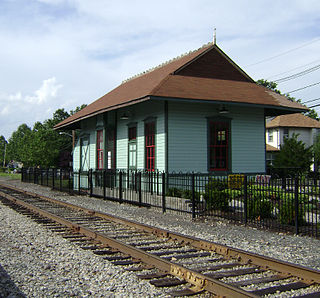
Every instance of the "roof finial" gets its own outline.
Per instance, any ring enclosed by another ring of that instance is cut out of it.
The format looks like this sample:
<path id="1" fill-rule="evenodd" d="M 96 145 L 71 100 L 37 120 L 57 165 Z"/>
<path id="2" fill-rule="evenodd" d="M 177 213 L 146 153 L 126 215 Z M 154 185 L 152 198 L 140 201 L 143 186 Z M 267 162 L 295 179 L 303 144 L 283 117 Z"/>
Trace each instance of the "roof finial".
<path id="1" fill-rule="evenodd" d="M 213 44 L 216 45 L 216 28 L 214 28 L 214 33 L 213 40 Z"/>

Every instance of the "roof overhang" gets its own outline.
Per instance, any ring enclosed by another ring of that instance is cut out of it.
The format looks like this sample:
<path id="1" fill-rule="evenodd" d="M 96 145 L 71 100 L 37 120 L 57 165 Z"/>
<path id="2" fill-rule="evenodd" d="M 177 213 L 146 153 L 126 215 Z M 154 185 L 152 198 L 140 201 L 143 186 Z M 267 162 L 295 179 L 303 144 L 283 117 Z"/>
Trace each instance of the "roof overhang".
<path id="1" fill-rule="evenodd" d="M 125 107 L 149 100 L 150 100 L 150 96 L 148 96 L 141 98 L 132 100 L 128 102 L 108 107 L 108 108 L 101 109 L 99 110 L 81 117 L 79 117 L 64 124 L 60 125 L 59 124 L 54 127 L 54 130 L 67 129 L 80 129 L 81 127 L 80 123 L 81 121 L 97 115 L 102 114 L 106 112 L 119 109 Z"/>

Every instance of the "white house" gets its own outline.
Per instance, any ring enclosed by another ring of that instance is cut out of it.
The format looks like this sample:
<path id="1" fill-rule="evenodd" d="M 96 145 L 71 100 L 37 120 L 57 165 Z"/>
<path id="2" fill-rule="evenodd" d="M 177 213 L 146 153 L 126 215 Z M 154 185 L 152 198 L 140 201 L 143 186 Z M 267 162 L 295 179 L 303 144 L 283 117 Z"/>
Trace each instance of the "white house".
<path id="1" fill-rule="evenodd" d="M 294 134 L 298 135 L 297 139 L 305 143 L 306 147 L 312 146 L 317 136 L 320 132 L 320 122 L 316 120 L 304 115 L 300 113 L 294 113 L 296 114 L 281 115 L 274 118 L 266 122 L 266 143 L 267 145 L 266 150 L 267 164 L 272 165 L 275 156 L 279 150 L 284 141 L 284 139 L 290 137 Z"/>
<path id="2" fill-rule="evenodd" d="M 294 113 L 306 111 L 305 107 L 263 87 L 258 85 L 215 44 L 208 44 L 197 50 L 179 57 L 125 81 L 116 88 L 92 103 L 82 110 L 58 124 L 55 128 L 79 130 L 79 137 L 76 143 L 73 156 L 74 160 L 73 164 L 74 170 L 103 169 L 122 169 L 175 172 L 199 172 L 236 173 L 265 172 L 266 166 L 265 116 L 276 116 L 285 113 Z"/>
<path id="3" fill-rule="evenodd" d="M 309 147 L 314 144 L 315 138 L 319 134 L 320 130 L 320 122 L 316 120 L 304 115 L 300 113 L 291 114 L 278 116 L 274 118 L 266 123 L 266 143 L 280 150 L 281 143 L 282 144 L 285 137 L 290 137 L 294 134 L 298 134 L 298 139 L 305 143 L 306 146 Z"/>

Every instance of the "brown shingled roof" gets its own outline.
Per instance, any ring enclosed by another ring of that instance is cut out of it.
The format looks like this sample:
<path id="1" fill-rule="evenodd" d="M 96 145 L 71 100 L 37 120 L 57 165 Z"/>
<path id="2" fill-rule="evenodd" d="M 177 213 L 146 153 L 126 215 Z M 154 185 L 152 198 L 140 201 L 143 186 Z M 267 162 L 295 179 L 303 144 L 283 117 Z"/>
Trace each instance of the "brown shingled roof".
<path id="1" fill-rule="evenodd" d="M 309 128 L 320 128 L 320 122 L 316 120 L 304 115 L 300 113 L 294 113 L 296 114 L 291 114 L 278 116 L 266 124 L 266 128 L 283 127 L 290 127 Z"/>
<path id="2" fill-rule="evenodd" d="M 198 100 L 253 104 L 267 106 L 272 108 L 297 111 L 307 110 L 305 107 L 254 83 L 254 81 L 225 54 L 215 45 L 209 44 L 201 48 L 186 55 L 180 57 L 152 70 L 125 82 L 97 100 L 92 103 L 82 110 L 66 119 L 55 126 L 56 129 L 68 126 L 76 123 L 81 120 L 106 111 L 153 98 L 180 98 L 192 100 Z"/>
<path id="3" fill-rule="evenodd" d="M 266 144 L 266 151 L 271 152 L 276 152 L 281 151 L 279 149 L 275 147 L 268 144 Z"/>

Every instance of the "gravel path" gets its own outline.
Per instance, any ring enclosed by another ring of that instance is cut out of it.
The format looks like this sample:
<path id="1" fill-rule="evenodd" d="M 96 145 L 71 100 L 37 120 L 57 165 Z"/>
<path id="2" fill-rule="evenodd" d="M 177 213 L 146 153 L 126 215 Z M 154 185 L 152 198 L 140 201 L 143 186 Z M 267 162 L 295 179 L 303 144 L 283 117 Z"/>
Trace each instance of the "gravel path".
<path id="1" fill-rule="evenodd" d="M 90 252 L 81 250 L 76 246 L 23 216 L 0 204 L 0 297 L 99 297 L 153 297 L 166 296 L 148 283 L 137 279 L 135 275 L 111 264 L 94 255 Z M 207 222 L 192 221 L 190 215 L 182 216 L 171 213 L 163 214 L 157 210 L 135 207 L 83 196 L 71 196 L 58 192 L 53 191 L 48 188 L 0 177 L 0 181 L 37 193 L 104 212 L 189 235 L 276 258 L 320 270 L 320 241 L 316 239 L 257 230 L 253 228 L 233 225 L 224 220 L 219 220 Z"/>

